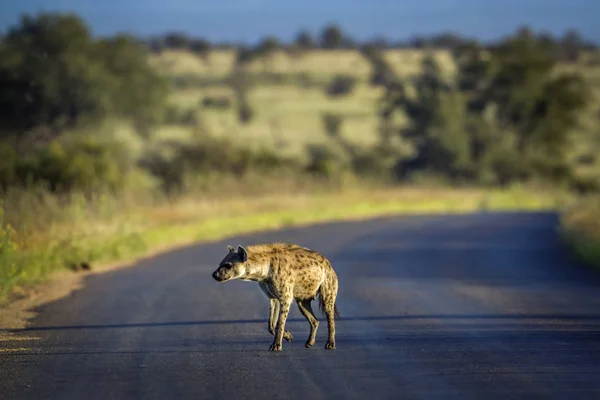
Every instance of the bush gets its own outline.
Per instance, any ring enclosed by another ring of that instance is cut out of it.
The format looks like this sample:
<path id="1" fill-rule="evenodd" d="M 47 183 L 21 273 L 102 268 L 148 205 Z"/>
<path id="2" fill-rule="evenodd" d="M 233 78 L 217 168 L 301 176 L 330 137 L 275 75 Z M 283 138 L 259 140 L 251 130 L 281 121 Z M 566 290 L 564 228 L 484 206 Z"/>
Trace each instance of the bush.
<path id="1" fill-rule="evenodd" d="M 0 184 L 5 190 L 13 186 L 22 186 L 41 183 L 46 185 L 54 192 L 61 192 L 75 190 L 81 190 L 89 193 L 95 190 L 102 189 L 116 191 L 121 189 L 125 180 L 130 162 L 129 157 L 121 144 L 108 141 L 101 141 L 97 138 L 89 136 L 72 138 L 68 140 L 55 140 L 48 145 L 38 149 L 33 149 L 20 157 L 10 156 L 3 159 L 0 168 L 2 175 Z M 11 154 L 5 146 L 2 151 Z"/>
<path id="2" fill-rule="evenodd" d="M 356 84 L 356 78 L 352 76 L 348 75 L 336 75 L 330 82 L 326 89 L 327 95 L 331 97 L 339 97 L 348 95 L 352 92 Z"/>
<path id="3" fill-rule="evenodd" d="M 164 117 L 163 122 L 167 124 L 176 125 L 189 126 L 194 127 L 199 125 L 200 121 L 197 114 L 197 110 L 193 109 L 181 109 L 175 106 L 169 106 L 166 110 Z"/>
<path id="4" fill-rule="evenodd" d="M 297 75 L 296 79 L 298 86 L 305 89 L 309 89 L 318 86 L 318 83 L 313 79 L 309 73 L 303 72 Z"/>
<path id="5" fill-rule="evenodd" d="M 4 220 L 4 211 L 0 206 L 0 298 L 3 298 L 7 294 L 6 290 L 17 280 L 20 273 L 20 266 L 18 262 L 20 246 L 17 239 L 15 230 L 8 224 Z"/>
<path id="6" fill-rule="evenodd" d="M 343 120 L 343 116 L 332 113 L 326 112 L 322 114 L 322 123 L 325 131 L 328 136 L 334 138 L 339 137 Z"/>
<path id="7" fill-rule="evenodd" d="M 343 152 L 337 151 L 335 147 L 318 144 L 312 144 L 307 146 L 307 152 L 309 159 L 305 169 L 309 173 L 318 177 L 330 179 L 340 176 L 344 171 L 348 170 L 348 166 L 347 161 Z"/>
<path id="8" fill-rule="evenodd" d="M 140 166 L 145 169 L 162 182 L 163 190 L 169 194 L 178 192 L 190 188 L 188 182 L 195 180 L 203 176 L 218 174 L 240 177 L 251 171 L 266 172 L 292 165 L 290 160 L 284 159 L 271 150 L 253 150 L 238 145 L 225 138 L 218 138 L 207 136 L 192 143 L 184 143 L 172 141 L 165 142 L 142 158 Z"/>
<path id="9" fill-rule="evenodd" d="M 202 106 L 206 108 L 221 109 L 226 109 L 230 108 L 232 103 L 230 98 L 226 96 L 205 96 L 201 101 Z"/>
<path id="10" fill-rule="evenodd" d="M 243 124 L 247 124 L 251 121 L 254 116 L 254 112 L 250 106 L 245 100 L 244 102 L 243 102 L 239 105 L 238 112 L 238 120 Z"/>

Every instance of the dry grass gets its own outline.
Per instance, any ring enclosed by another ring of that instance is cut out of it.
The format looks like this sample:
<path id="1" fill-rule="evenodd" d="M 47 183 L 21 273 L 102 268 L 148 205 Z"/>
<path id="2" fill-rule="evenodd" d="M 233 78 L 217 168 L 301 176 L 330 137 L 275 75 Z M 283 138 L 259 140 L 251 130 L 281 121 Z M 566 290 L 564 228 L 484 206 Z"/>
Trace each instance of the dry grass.
<path id="1" fill-rule="evenodd" d="M 148 197 L 116 197 L 103 195 L 89 201 L 76 194 L 63 199 L 41 191 L 36 194 L 31 191 L 13 194 L 4 205 L 5 223 L 0 236 L 8 239 L 0 248 L 0 300 L 16 288 L 38 283 L 57 271 L 64 270 L 67 265 L 87 260 L 93 264 L 130 259 L 158 249 L 205 240 L 219 239 L 238 234 L 327 221 L 357 219 L 377 216 L 413 213 L 452 213 L 478 210 L 529 209 L 554 209 L 564 200 L 557 196 L 517 188 L 503 191 L 488 191 L 475 189 L 424 188 L 408 187 L 391 189 L 352 183 L 334 189 L 314 183 L 263 183 L 265 190 L 251 181 L 238 184 L 242 191 L 237 196 L 225 198 L 217 192 L 200 195 L 186 195 L 170 201 Z"/>
<path id="2" fill-rule="evenodd" d="M 351 74 L 359 78 L 366 79 L 371 71 L 371 67 L 368 61 L 356 50 L 313 50 L 297 56 L 290 55 L 283 51 L 274 52 L 268 59 L 258 59 L 249 64 L 249 70 L 253 72 L 261 72 L 267 69 L 285 74 L 300 73 L 333 75 L 338 74 Z M 225 76 L 230 73 L 235 61 L 235 52 L 231 50 L 215 50 L 211 51 L 207 62 L 190 52 L 178 50 L 166 50 L 162 54 L 151 56 L 150 60 L 152 64 L 168 75 L 202 74 L 217 77 Z M 422 50 L 404 49 L 394 49 L 385 52 L 385 57 L 400 76 L 405 76 L 418 73 L 424 54 Z M 453 73 L 455 67 L 450 53 L 445 50 L 435 50 L 433 54 L 444 73 L 449 74 Z"/>
<path id="3" fill-rule="evenodd" d="M 317 143 L 329 143 L 322 126 L 321 117 L 323 112 L 339 113 L 344 119 L 342 130 L 345 138 L 357 144 L 368 146 L 377 140 L 377 103 L 382 94 L 382 89 L 369 86 L 368 79 L 371 69 L 368 62 L 358 51 L 350 50 L 333 51 L 315 50 L 294 57 L 280 51 L 267 60 L 259 59 L 251 63 L 250 70 L 256 72 L 270 71 L 286 75 L 304 73 L 322 83 L 318 87 L 304 88 L 292 83 L 267 85 L 254 87 L 250 93 L 250 103 L 255 112 L 255 118 L 248 124 L 238 123 L 235 109 L 223 110 L 202 110 L 201 114 L 204 125 L 210 133 L 217 135 L 228 135 L 273 147 L 285 153 L 303 157 L 306 144 Z M 199 78 L 222 78 L 230 74 L 235 58 L 235 52 L 228 50 L 215 50 L 210 53 L 208 64 L 198 57 L 185 51 L 166 51 L 160 55 L 151 55 L 151 63 L 168 76 L 195 76 Z M 596 148 L 600 143 L 600 132 L 597 128 L 600 103 L 600 81 L 597 67 L 581 64 L 560 66 L 562 70 L 577 69 L 590 81 L 590 88 L 595 97 L 592 105 L 581 117 L 581 126 L 577 129 L 572 154 L 573 158 L 588 154 L 590 148 Z M 418 75 L 425 52 L 408 48 L 385 51 L 385 57 L 400 76 L 405 77 Z M 202 88 L 191 87 L 175 91 L 171 102 L 182 108 L 197 108 L 203 96 L 217 96 L 226 95 L 233 99 L 230 87 L 221 84 Z M 329 98 L 324 91 L 324 84 L 337 74 L 350 74 L 360 80 L 351 95 L 339 98 Z M 449 50 L 433 51 L 444 75 L 450 77 L 455 73 L 456 68 Z M 167 127 L 160 133 L 161 137 L 186 138 L 190 133 L 190 129 Z M 582 173 L 599 174 L 600 163 L 580 167 Z M 407 122 L 401 112 L 397 118 L 400 125 Z"/>

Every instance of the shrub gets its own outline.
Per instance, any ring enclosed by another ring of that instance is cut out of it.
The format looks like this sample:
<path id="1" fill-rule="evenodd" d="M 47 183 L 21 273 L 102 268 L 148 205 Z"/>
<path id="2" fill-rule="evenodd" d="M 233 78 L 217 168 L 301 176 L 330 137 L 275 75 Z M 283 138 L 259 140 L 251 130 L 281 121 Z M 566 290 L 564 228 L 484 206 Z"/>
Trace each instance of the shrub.
<path id="1" fill-rule="evenodd" d="M 205 96 L 201 101 L 201 105 L 206 108 L 222 109 L 226 109 L 230 108 L 232 103 L 230 98 L 226 96 Z"/>
<path id="2" fill-rule="evenodd" d="M 348 95 L 352 92 L 356 84 L 356 78 L 349 75 L 342 75 L 336 75 L 330 82 L 326 89 L 326 93 L 331 97 L 339 97 Z"/>
<path id="3" fill-rule="evenodd" d="M 123 147 L 119 143 L 108 141 L 102 141 L 98 138 L 90 136 L 84 136 L 60 140 L 55 140 L 48 145 L 38 149 L 33 149 L 20 157 L 5 158 L 0 165 L 1 179 L 0 185 L 5 189 L 14 186 L 24 186 L 29 184 L 42 183 L 46 185 L 53 191 L 68 191 L 76 189 L 90 192 L 95 189 L 107 189 L 113 191 L 121 189 L 125 178 L 129 162 L 129 157 Z M 3 151 L 7 152 L 7 147 L 1 147 Z"/>
<path id="4" fill-rule="evenodd" d="M 175 106 L 169 106 L 166 110 L 163 122 L 167 124 L 189 126 L 197 126 L 200 122 L 197 114 L 197 110 L 193 109 L 181 109 Z"/>
<path id="5" fill-rule="evenodd" d="M 16 233 L 10 224 L 5 223 L 4 218 L 4 211 L 0 206 L 0 290 L 0 298 L 4 297 L 7 293 L 5 292 L 14 282 L 19 277 L 20 271 L 20 266 L 18 260 L 18 253 L 21 247 L 18 242 Z"/>
<path id="6" fill-rule="evenodd" d="M 252 119 L 254 115 L 254 111 L 246 101 L 242 101 L 238 108 L 238 120 L 243 124 L 248 124 Z"/>
<path id="7" fill-rule="evenodd" d="M 325 132 L 329 137 L 338 137 L 340 134 L 341 127 L 343 120 L 343 116 L 333 113 L 326 112 L 322 114 L 322 121 Z"/>
<path id="8" fill-rule="evenodd" d="M 232 175 L 239 177 L 251 171 L 271 171 L 289 166 L 291 162 L 279 156 L 276 152 L 266 149 L 254 150 L 232 143 L 229 139 L 206 136 L 192 143 L 184 143 L 173 141 L 163 142 L 155 149 L 142 158 L 139 165 L 160 180 L 164 191 L 170 194 L 189 189 L 187 182 L 196 180 L 200 177 L 210 175 Z"/>

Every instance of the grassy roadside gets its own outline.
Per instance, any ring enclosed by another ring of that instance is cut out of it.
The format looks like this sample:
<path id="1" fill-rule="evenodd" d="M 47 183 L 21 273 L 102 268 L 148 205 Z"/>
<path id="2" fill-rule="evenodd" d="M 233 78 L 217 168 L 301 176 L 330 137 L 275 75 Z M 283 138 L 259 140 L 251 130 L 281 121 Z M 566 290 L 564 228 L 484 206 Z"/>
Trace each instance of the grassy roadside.
<path id="1" fill-rule="evenodd" d="M 561 215 L 560 226 L 560 233 L 565 243 L 577 257 L 585 263 L 593 267 L 600 269 L 600 197 L 595 197 L 586 199 L 579 202 L 567 210 Z"/>
<path id="2" fill-rule="evenodd" d="M 88 215 L 79 216 L 87 229 L 80 229 L 70 220 L 65 229 L 71 234 L 59 236 L 60 227 L 53 229 L 57 239 L 23 251 L 19 251 L 21 244 L 9 227 L 2 231 L 0 259 L 0 301 L 5 302 L 10 294 L 44 281 L 56 271 L 64 271 L 69 264 L 86 261 L 95 266 L 108 263 L 127 262 L 150 253 L 200 241 L 217 240 L 235 235 L 308 224 L 391 215 L 425 213 L 458 213 L 482 210 L 551 210 L 564 205 L 568 197 L 520 188 L 506 190 L 398 188 L 394 189 L 376 189 L 369 191 L 355 189 L 336 192 L 319 192 L 311 194 L 283 194 L 217 201 L 187 199 L 159 206 L 135 208 L 135 212 L 116 210 L 109 221 L 92 219 L 93 209 Z"/>

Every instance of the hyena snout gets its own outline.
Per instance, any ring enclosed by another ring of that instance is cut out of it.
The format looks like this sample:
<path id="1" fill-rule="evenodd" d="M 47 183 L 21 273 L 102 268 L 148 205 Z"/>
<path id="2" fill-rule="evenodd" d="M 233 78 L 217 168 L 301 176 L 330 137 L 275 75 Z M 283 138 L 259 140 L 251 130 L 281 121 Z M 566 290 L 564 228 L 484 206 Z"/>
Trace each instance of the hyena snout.
<path id="1" fill-rule="evenodd" d="M 214 279 L 218 281 L 220 280 L 220 277 L 219 272 L 220 271 L 216 270 L 212 273 L 213 280 Z"/>
<path id="2" fill-rule="evenodd" d="M 217 281 L 221 282 L 226 280 L 229 278 L 227 272 L 228 271 L 221 267 L 220 267 L 212 273 L 212 277 Z"/>

